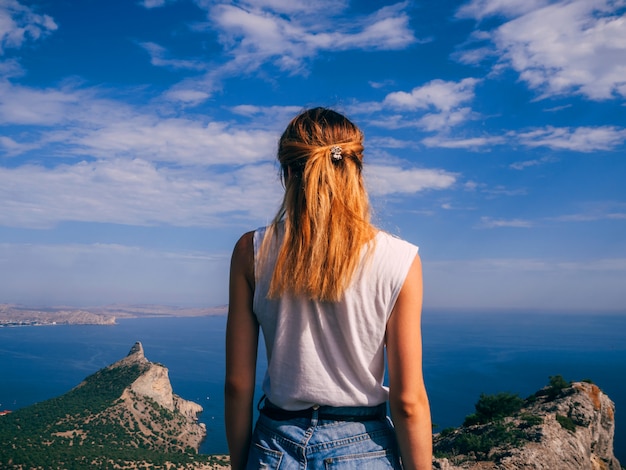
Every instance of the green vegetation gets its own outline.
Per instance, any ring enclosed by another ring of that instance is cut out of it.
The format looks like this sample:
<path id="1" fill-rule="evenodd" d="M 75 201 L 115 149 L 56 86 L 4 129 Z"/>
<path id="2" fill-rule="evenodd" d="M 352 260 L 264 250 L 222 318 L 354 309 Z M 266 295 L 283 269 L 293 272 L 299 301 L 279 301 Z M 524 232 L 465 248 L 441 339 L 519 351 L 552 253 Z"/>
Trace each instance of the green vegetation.
<path id="1" fill-rule="evenodd" d="M 520 415 L 522 425 L 517 425 L 512 422 L 505 422 L 505 418 L 518 414 L 524 404 L 524 400 L 517 395 L 505 392 L 494 395 L 482 394 L 475 406 L 476 413 L 467 416 L 460 431 L 448 428 L 440 434 L 440 439 L 435 445 L 435 456 L 451 458 L 456 455 L 472 455 L 479 460 L 497 460 L 499 455 L 492 453 L 492 449 L 506 445 L 517 447 L 530 439 L 526 429 L 542 422 L 542 418 L 528 414 Z"/>
<path id="2" fill-rule="evenodd" d="M 506 423 L 502 421 L 498 421 L 487 427 L 482 428 L 476 432 L 465 432 L 458 435 L 455 439 L 442 442 L 441 445 L 436 446 L 435 453 L 437 457 L 449 457 L 453 455 L 466 454 L 472 454 L 479 460 L 496 460 L 497 455 L 489 455 L 493 448 L 505 445 L 509 445 L 517 447 L 529 439 L 527 434 L 512 423 Z"/>
<path id="3" fill-rule="evenodd" d="M 468 426 L 480 424 L 484 424 L 501 419 L 507 416 L 511 416 L 522 408 L 524 401 L 516 394 L 504 392 L 494 395 L 481 394 L 480 398 L 475 405 L 476 413 L 466 416 L 463 426 Z"/>
<path id="4" fill-rule="evenodd" d="M 527 442 L 536 439 L 537 433 L 532 428 L 543 423 L 543 417 L 523 411 L 525 407 L 540 399 L 546 402 L 552 401 L 563 393 L 571 384 L 563 379 L 561 375 L 550 376 L 548 385 L 525 400 L 514 394 L 506 392 L 493 395 L 482 394 L 475 405 L 475 413 L 467 416 L 461 428 L 446 428 L 436 438 L 434 444 L 435 457 L 454 459 L 458 456 L 471 456 L 477 460 L 498 461 L 502 456 L 497 449 L 523 446 Z M 557 415 L 557 420 L 566 430 L 575 431 L 576 423 L 569 417 Z"/>
<path id="5" fill-rule="evenodd" d="M 571 383 L 566 381 L 561 375 L 549 376 L 549 382 L 548 386 L 541 390 L 535 393 L 535 397 L 546 397 L 547 401 L 552 401 L 562 393 L 563 389 L 570 387 Z"/>
<path id="6" fill-rule="evenodd" d="M 574 422 L 570 417 L 557 414 L 556 415 L 556 419 L 561 426 L 562 427 L 567 430 L 573 432 L 575 432 L 576 428 L 576 424 Z"/>
<path id="7" fill-rule="evenodd" d="M 191 448 L 182 449 L 182 443 L 174 439 L 176 428 L 184 419 L 150 400 L 144 400 L 141 404 L 150 410 L 150 414 L 159 419 L 159 433 L 140 433 L 140 426 L 130 412 L 125 409 L 120 398 L 124 390 L 132 384 L 148 366 L 134 364 L 104 369 L 89 377 L 80 385 L 64 395 L 14 412 L 0 418 L 0 469 L 20 468 L 63 469 L 69 470 L 90 468 L 97 469 L 128 468 L 132 463 L 143 462 L 147 469 L 167 468 L 168 461 L 180 468 L 192 468 L 197 462 L 210 462 L 212 457 L 199 455 Z"/>
<path id="8" fill-rule="evenodd" d="M 519 415 L 519 417 L 523 422 L 523 427 L 530 427 L 542 424 L 544 419 L 540 416 L 534 415 L 527 413 L 523 413 Z"/>

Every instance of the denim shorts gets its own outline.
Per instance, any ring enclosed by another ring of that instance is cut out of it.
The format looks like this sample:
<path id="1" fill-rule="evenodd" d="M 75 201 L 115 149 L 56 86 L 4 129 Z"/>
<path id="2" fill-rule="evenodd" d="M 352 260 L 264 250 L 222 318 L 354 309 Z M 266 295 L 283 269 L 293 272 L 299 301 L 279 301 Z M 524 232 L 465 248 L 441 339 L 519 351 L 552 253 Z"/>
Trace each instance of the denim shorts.
<path id="1" fill-rule="evenodd" d="M 379 414 L 380 407 L 331 407 L 323 406 L 311 411 L 309 416 L 289 418 L 267 414 L 262 411 L 256 424 L 248 457 L 246 470 L 319 470 L 368 470 L 401 469 L 398 448 L 394 430 L 390 420 L 384 415 L 384 404 L 383 412 Z M 376 416 L 371 416 L 374 409 Z"/>

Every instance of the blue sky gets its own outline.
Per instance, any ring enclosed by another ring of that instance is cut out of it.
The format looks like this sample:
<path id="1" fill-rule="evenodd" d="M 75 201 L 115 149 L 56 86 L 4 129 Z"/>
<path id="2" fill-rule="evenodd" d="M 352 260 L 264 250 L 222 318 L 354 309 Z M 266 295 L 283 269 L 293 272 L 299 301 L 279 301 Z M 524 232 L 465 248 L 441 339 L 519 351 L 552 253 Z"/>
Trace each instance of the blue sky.
<path id="1" fill-rule="evenodd" d="M 0 0 L 0 303 L 88 306 L 115 303 L 154 303 L 208 306 L 226 304 L 229 255 L 237 236 L 272 219 L 282 193 L 274 158 L 278 138 L 290 118 L 306 107 L 322 105 L 344 112 L 366 132 L 366 179 L 377 225 L 419 245 L 424 267 L 426 309 L 626 310 L 626 2 L 622 0 L 516 0 L 424 1 L 260 0 L 238 1 L 198 0 Z"/>

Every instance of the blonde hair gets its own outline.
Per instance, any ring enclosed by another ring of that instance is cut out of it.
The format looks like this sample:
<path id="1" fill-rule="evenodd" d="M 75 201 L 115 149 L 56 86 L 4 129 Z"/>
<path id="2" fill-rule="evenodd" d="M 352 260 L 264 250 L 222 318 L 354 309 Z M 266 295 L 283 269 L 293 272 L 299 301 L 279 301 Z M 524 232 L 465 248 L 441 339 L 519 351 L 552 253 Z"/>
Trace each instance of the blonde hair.
<path id="1" fill-rule="evenodd" d="M 324 301 L 338 301 L 349 284 L 360 262 L 364 247 L 374 239 L 375 230 L 370 221 L 369 203 L 362 176 L 363 135 L 359 128 L 341 114 L 326 108 L 314 108 L 303 112 L 290 122 L 279 141 L 278 153 L 285 189 L 282 204 L 267 232 L 261 251 L 262 257 L 279 223 L 284 223 L 284 237 L 278 253 L 268 295 L 275 298 L 286 292 Z M 339 146 L 340 156 L 336 154 Z"/>

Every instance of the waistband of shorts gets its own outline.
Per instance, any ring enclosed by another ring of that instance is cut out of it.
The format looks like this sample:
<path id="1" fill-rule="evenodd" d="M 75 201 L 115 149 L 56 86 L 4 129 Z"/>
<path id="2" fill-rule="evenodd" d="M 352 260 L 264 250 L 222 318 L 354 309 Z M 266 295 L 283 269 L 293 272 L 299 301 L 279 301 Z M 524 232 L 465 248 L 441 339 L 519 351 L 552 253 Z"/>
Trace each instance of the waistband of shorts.
<path id="1" fill-rule="evenodd" d="M 366 406 L 346 407 L 337 407 L 322 405 L 299 410 L 285 410 L 275 405 L 265 398 L 263 406 L 260 409 L 260 413 L 273 420 L 283 421 L 300 418 L 312 419 L 314 417 L 320 420 L 345 421 L 365 421 L 385 419 L 387 410 L 386 403 L 371 407 Z"/>

